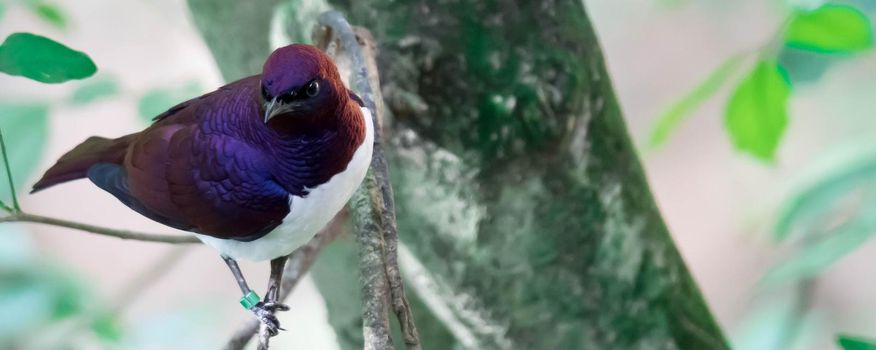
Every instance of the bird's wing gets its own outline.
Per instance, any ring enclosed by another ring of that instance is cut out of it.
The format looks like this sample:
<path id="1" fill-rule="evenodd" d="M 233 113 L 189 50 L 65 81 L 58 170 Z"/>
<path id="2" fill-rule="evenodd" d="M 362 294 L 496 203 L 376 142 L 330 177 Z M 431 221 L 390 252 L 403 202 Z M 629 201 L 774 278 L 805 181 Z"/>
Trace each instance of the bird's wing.
<path id="1" fill-rule="evenodd" d="M 127 175 L 123 166 L 117 164 L 107 163 L 100 163 L 89 167 L 87 177 L 99 187 L 113 195 L 124 204 L 144 216 L 158 222 L 171 227 L 182 230 L 191 230 L 194 228 L 188 224 L 177 219 L 170 218 L 155 211 L 146 206 L 137 198 L 131 194 L 129 188 L 127 180 Z"/>
<path id="2" fill-rule="evenodd" d="M 171 202 L 178 207 L 185 217 L 197 225 L 199 232 L 220 238 L 243 240 L 252 240 L 266 234 L 280 224 L 289 211 L 289 194 L 271 178 L 269 161 L 260 150 L 236 138 L 218 134 L 207 134 L 195 128 L 188 128 L 177 133 L 169 146 L 169 161 L 165 174 Z"/>
<path id="3" fill-rule="evenodd" d="M 257 105 L 240 101 L 246 101 L 254 83 L 251 77 L 206 95 L 183 103 L 165 113 L 149 128 L 143 131 L 129 149 L 122 174 L 127 185 L 126 191 L 110 191 L 131 208 L 150 218 L 170 226 L 222 238 L 242 240 L 251 240 L 262 236 L 278 225 L 289 211 L 288 193 L 273 181 L 269 172 L 270 164 L 260 149 L 244 141 L 238 132 L 242 125 L 250 121 L 261 123 Z"/>

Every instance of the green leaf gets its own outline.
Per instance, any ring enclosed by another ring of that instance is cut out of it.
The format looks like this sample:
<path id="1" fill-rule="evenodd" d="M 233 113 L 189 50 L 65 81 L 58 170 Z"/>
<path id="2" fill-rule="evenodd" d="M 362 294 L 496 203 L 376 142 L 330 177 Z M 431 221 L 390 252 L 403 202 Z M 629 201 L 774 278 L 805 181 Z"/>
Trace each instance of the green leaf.
<path id="1" fill-rule="evenodd" d="M 24 185 L 29 181 L 29 177 L 35 169 L 42 157 L 48 134 L 48 128 L 47 124 L 49 105 L 41 103 L 24 103 L 0 102 L 0 130 L 2 130 L 7 149 L 14 182 L 18 191 L 27 190 Z M 4 178 L 0 182 L 0 199 L 10 199 L 10 192 Z"/>
<path id="2" fill-rule="evenodd" d="M 733 56 L 725 61 L 719 66 L 702 82 L 685 96 L 665 111 L 658 119 L 651 133 L 648 144 L 649 148 L 654 148 L 664 143 L 669 135 L 693 111 L 709 98 L 716 93 L 723 84 L 740 68 L 743 61 L 743 56 Z"/>
<path id="3" fill-rule="evenodd" d="M 41 2 L 31 7 L 35 14 L 45 21 L 57 27 L 62 29 L 66 28 L 67 24 L 67 19 L 63 12 L 60 8 L 55 5 L 50 4 L 43 2 Z"/>
<path id="4" fill-rule="evenodd" d="M 789 46 L 818 52 L 831 53 L 846 53 L 855 52 L 867 49 L 873 46 L 873 35 L 870 21 L 866 15 L 852 6 L 835 4 L 829 4 L 810 12 L 799 12 L 791 20 L 785 31 L 785 43 Z"/>
<path id="5" fill-rule="evenodd" d="M 14 33 L 7 38 L 0 47 L 0 71 L 15 76 L 22 76 L 45 83 L 59 83 L 74 79 L 82 79 L 93 75 L 97 69 L 93 61 L 84 53 L 76 51 L 45 37 L 28 33 Z"/>
<path id="6" fill-rule="evenodd" d="M 843 350 L 876 350 L 876 340 L 868 339 L 857 337 L 845 335 L 841 335 L 836 339 Z"/>
<path id="7" fill-rule="evenodd" d="M 122 340 L 122 330 L 117 320 L 110 315 L 102 312 L 92 323 L 91 326 L 92 331 L 101 339 L 108 342 L 116 343 Z"/>
<path id="8" fill-rule="evenodd" d="M 787 105 L 790 92 L 790 84 L 783 69 L 774 62 L 770 61 L 760 61 L 743 81 L 737 86 L 728 103 L 725 114 L 725 126 L 735 147 L 739 150 L 755 156 L 763 160 L 772 161 L 781 138 L 787 125 Z"/>
<path id="9" fill-rule="evenodd" d="M 68 100 L 68 103 L 75 105 L 85 105 L 93 102 L 111 97 L 118 94 L 120 90 L 120 88 L 116 80 L 111 78 L 104 78 L 106 79 L 95 80 L 91 80 L 80 85 L 73 93 Z"/>
<path id="10" fill-rule="evenodd" d="M 763 281 L 768 284 L 774 285 L 816 276 L 828 267 L 864 243 L 876 233 L 876 190 L 871 189 L 870 191 L 865 191 L 865 199 L 849 214 L 849 218 L 834 229 L 827 232 L 804 246 L 801 251 L 786 261 L 776 266 L 768 272 Z"/>
<path id="11" fill-rule="evenodd" d="M 778 242 L 788 238 L 795 229 L 811 229 L 819 227 L 820 223 L 831 220 L 828 214 L 839 206 L 843 198 L 868 184 L 876 183 L 876 152 L 871 146 L 869 150 L 863 151 L 868 146 L 855 144 L 851 149 L 842 149 L 842 156 L 853 154 L 849 159 L 831 162 L 827 166 L 830 170 L 825 174 L 821 175 L 804 188 L 793 195 L 783 204 L 774 229 L 774 237 Z"/>
<path id="12" fill-rule="evenodd" d="M 191 81 L 181 86 L 172 88 L 158 88 L 150 90 L 140 98 L 138 105 L 139 114 L 142 120 L 151 123 L 152 118 L 179 103 L 195 97 L 203 91 L 200 85 L 197 81 Z"/>

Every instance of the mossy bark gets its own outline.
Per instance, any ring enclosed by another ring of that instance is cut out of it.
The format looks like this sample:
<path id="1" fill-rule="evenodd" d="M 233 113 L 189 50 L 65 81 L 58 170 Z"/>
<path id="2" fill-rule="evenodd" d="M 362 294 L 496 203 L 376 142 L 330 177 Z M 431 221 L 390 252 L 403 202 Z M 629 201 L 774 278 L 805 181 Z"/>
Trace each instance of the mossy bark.
<path id="1" fill-rule="evenodd" d="M 407 268 L 410 294 L 419 295 L 440 320 L 457 348 L 584 349 L 724 349 L 728 346 L 675 247 L 655 205 L 622 118 L 591 23 L 580 0 L 500 1 L 423 0 L 419 1 L 342 0 L 329 2 L 346 13 L 351 23 L 370 29 L 379 43 L 381 80 L 393 117 L 389 150 L 397 204 L 403 268 Z M 244 2 L 189 0 L 197 23 L 204 30 L 223 71 L 236 72 L 226 64 L 245 65 L 245 60 L 225 56 L 224 46 L 239 45 L 248 54 L 268 54 L 262 47 L 251 46 L 250 38 L 231 34 L 206 7 L 239 5 Z M 333 258 L 327 270 L 318 263 L 320 286 L 348 260 Z M 340 334 L 359 334 L 347 328 L 358 326 L 354 315 L 334 322 Z M 326 294 L 329 308 L 359 296 Z M 442 347 L 434 347 L 435 340 L 421 330 L 423 348 L 447 348 L 447 339 L 441 339 Z M 214 31 L 226 36 L 226 42 L 217 45 L 209 39 Z M 429 311 L 415 308 L 415 314 Z"/>

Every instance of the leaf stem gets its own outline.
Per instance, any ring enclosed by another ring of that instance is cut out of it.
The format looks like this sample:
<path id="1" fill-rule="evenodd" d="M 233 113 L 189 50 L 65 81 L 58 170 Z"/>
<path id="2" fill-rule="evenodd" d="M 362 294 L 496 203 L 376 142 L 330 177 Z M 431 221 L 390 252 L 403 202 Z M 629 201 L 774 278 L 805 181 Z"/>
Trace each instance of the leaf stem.
<path id="1" fill-rule="evenodd" d="M 5 142 L 2 135 L 2 130 L 0 130 L 0 152 L 2 152 L 2 156 L 10 190 L 12 198 L 13 207 L 9 208 L 4 202 L 3 205 L 3 209 L 11 213 L 21 212 L 20 206 L 17 199 L 16 189 L 14 185 L 11 169 L 9 164 Z"/>

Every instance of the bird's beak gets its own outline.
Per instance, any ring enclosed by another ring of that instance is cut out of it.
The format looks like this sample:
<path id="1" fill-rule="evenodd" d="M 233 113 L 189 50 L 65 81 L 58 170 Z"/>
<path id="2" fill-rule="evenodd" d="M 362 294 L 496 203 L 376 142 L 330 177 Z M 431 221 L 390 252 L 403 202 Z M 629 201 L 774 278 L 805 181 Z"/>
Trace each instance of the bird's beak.
<path id="1" fill-rule="evenodd" d="M 264 122 L 267 123 L 273 118 L 278 115 L 290 113 L 296 113 L 306 109 L 305 105 L 300 101 L 283 102 L 282 100 L 278 100 L 278 98 L 275 98 L 265 103 L 265 107 Z"/>
<path id="2" fill-rule="evenodd" d="M 266 103 L 265 107 L 264 122 L 267 124 L 270 119 L 275 115 L 276 115 L 278 111 L 277 98 L 275 97 L 270 101 Z"/>

